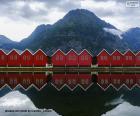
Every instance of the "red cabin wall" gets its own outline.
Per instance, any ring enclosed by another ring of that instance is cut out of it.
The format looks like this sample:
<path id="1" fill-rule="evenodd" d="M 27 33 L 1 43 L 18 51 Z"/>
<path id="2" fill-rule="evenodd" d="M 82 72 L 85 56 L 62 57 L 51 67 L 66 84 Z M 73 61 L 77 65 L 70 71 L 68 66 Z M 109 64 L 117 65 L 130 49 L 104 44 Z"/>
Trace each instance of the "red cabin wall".
<path id="1" fill-rule="evenodd" d="M 70 51 L 66 56 L 66 66 L 78 66 L 78 56 L 74 51 Z"/>
<path id="2" fill-rule="evenodd" d="M 140 66 L 140 53 L 138 53 L 135 57 L 135 64 L 136 66 Z"/>
<path id="3" fill-rule="evenodd" d="M 33 66 L 33 55 L 28 51 L 26 51 L 22 53 L 21 56 L 21 66 Z"/>
<path id="4" fill-rule="evenodd" d="M 15 50 L 13 51 L 12 52 L 8 54 L 7 58 L 7 62 L 8 66 L 20 66 L 20 61 L 21 63 L 20 59 L 20 56 Z"/>
<path id="5" fill-rule="evenodd" d="M 123 55 L 121 54 L 117 51 L 115 51 L 111 56 L 111 66 L 122 66 L 123 62 Z"/>
<path id="6" fill-rule="evenodd" d="M 52 62 L 53 66 L 65 66 L 66 63 L 65 58 L 66 60 L 64 53 L 60 52 L 62 51 L 57 51 L 52 57 Z"/>
<path id="7" fill-rule="evenodd" d="M 124 53 L 123 62 L 123 66 L 135 66 L 135 56 L 132 52 L 128 51 L 125 55 Z M 130 58 L 129 59 L 129 57 L 130 57 Z"/>
<path id="8" fill-rule="evenodd" d="M 41 51 L 37 51 L 34 55 L 33 57 L 34 59 L 34 63 L 33 61 L 34 65 L 35 66 L 46 66 L 47 62 L 48 64 L 48 59 L 46 55 Z"/>
<path id="9" fill-rule="evenodd" d="M 7 56 L 1 49 L 0 52 L 0 66 L 7 66 Z"/>
<path id="10" fill-rule="evenodd" d="M 91 66 L 92 62 L 92 56 L 86 51 L 84 51 L 78 56 L 79 66 Z"/>
<path id="11" fill-rule="evenodd" d="M 110 66 L 110 56 L 106 51 L 102 51 L 97 57 L 99 67 L 100 66 Z M 106 58 L 105 59 L 105 57 L 106 57 Z"/>

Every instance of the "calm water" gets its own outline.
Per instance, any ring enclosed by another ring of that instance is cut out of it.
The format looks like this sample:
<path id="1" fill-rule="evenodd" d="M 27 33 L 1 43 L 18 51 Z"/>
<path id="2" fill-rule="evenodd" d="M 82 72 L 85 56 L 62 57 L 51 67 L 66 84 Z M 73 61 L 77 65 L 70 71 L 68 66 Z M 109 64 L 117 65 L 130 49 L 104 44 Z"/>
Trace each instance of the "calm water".
<path id="1" fill-rule="evenodd" d="M 29 89 L 25 91 L 22 87 L 18 87 L 15 89 L 25 94 L 30 98 L 35 105 L 36 107 L 41 108 L 53 109 L 60 114 L 64 116 L 100 116 L 104 113 L 116 107 L 116 105 L 112 106 L 105 106 L 106 103 L 124 94 L 123 99 L 134 105 L 140 106 L 140 88 L 138 88 L 140 74 L 105 74 L 77 73 L 55 73 L 51 74 L 45 73 L 35 73 L 37 74 L 29 73 L 9 73 L 3 74 L 5 73 L 1 74 L 0 75 L 0 86 L 2 87 L 4 82 L 6 82 L 11 88 L 15 88 L 19 83 L 26 89 L 28 88 Z M 11 91 L 6 85 L 0 92 L 1 97 Z M 124 83 L 127 87 L 123 86 L 118 92 L 117 89 L 121 87 Z M 36 89 L 34 86 L 30 86 L 33 82 L 36 86 Z M 133 88 L 131 91 L 127 88 Z M 113 86 L 108 87 L 111 83 Z M 133 87 L 136 83 L 137 87 Z M 40 91 L 37 90 L 40 89 Z"/>

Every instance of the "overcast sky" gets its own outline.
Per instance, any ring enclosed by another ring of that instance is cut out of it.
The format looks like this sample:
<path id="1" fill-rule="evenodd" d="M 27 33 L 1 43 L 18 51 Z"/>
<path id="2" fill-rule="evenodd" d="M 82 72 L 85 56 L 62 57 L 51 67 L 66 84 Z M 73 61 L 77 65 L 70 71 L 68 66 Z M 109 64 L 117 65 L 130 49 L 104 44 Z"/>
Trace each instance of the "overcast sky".
<path id="1" fill-rule="evenodd" d="M 37 26 L 41 24 L 52 24 L 63 17 L 68 12 L 73 9 L 81 8 L 83 9 L 87 9 L 93 12 L 99 17 L 107 22 L 108 22 L 115 26 L 119 29 L 123 31 L 133 27 L 140 27 L 140 7 L 132 8 L 126 7 L 126 1 L 129 1 L 127 0 L 0 0 L 0 34 L 6 36 L 11 39 L 15 41 L 19 41 L 24 38 L 28 37 L 31 33 L 36 27 Z"/>

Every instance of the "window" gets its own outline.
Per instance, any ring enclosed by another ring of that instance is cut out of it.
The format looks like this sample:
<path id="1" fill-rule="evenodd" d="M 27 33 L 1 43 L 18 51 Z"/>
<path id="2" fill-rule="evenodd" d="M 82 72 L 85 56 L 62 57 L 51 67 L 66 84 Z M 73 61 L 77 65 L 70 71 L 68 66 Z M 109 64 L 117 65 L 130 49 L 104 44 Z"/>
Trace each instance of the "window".
<path id="1" fill-rule="evenodd" d="M 76 56 L 72 55 L 68 57 L 68 59 L 73 61 L 76 60 Z"/>
<path id="2" fill-rule="evenodd" d="M 107 60 L 107 56 L 101 56 L 101 60 Z"/>
<path id="3" fill-rule="evenodd" d="M 4 55 L 1 55 L 1 60 L 4 60 Z"/>
<path id="4" fill-rule="evenodd" d="M 126 60 L 132 60 L 132 56 L 126 56 Z"/>

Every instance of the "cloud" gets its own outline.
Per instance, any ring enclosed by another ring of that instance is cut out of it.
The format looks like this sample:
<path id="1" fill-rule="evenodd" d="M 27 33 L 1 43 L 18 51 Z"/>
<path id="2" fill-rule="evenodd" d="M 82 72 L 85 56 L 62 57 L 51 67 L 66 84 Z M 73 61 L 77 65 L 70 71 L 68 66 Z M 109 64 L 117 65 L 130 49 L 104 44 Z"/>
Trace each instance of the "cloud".
<path id="1" fill-rule="evenodd" d="M 0 115 L 3 116 L 28 116 L 26 115 L 31 116 L 61 116 L 54 111 L 55 110 L 49 109 L 48 110 L 48 112 L 27 112 L 29 111 L 25 112 L 27 111 L 21 112 L 5 112 L 5 110 L 12 110 L 10 111 L 16 110 L 18 111 L 23 110 L 21 111 L 25 110 L 29 110 L 31 111 L 35 110 L 44 111 L 46 110 L 47 111 L 46 109 L 40 109 L 36 108 L 34 104 L 32 102 L 27 96 L 23 94 L 18 91 L 15 91 L 11 92 L 0 98 Z"/>
<path id="2" fill-rule="evenodd" d="M 123 103 L 119 105 L 115 108 L 113 110 L 109 111 L 102 115 L 103 116 L 139 116 L 140 112 L 140 107 L 131 105 L 131 104 L 127 102 L 123 102 Z"/>
<path id="3" fill-rule="evenodd" d="M 58 13 L 61 12 L 66 12 L 70 10 L 75 8 L 80 7 L 80 2 L 72 0 L 40 0 L 19 0 L 21 1 L 13 0 L 1 0 L 0 3 L 0 16 L 2 16 L 7 17 L 14 20 L 24 20 L 22 19 L 37 21 L 42 21 L 46 20 L 47 22 L 47 16 L 51 14 L 52 13 L 57 11 Z"/>

